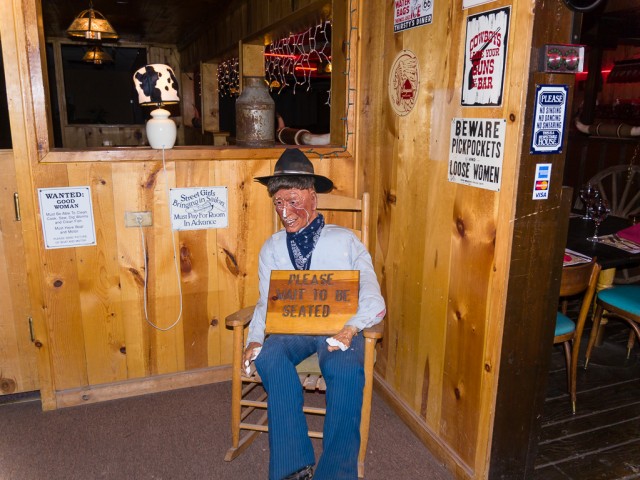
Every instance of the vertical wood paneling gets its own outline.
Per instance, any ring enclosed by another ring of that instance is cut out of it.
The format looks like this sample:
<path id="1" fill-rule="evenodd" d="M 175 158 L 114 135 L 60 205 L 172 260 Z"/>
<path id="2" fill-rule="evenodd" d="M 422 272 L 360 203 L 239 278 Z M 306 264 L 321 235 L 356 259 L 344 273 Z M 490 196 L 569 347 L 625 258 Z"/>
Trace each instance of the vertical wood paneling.
<path id="1" fill-rule="evenodd" d="M 221 185 L 227 185 L 229 189 L 229 228 L 219 231 L 217 248 L 218 256 L 218 282 L 219 290 L 217 315 L 222 320 L 227 315 L 237 310 L 241 306 L 249 306 L 257 300 L 257 286 L 258 256 L 261 245 L 271 232 L 271 203 L 265 188 L 254 181 L 254 177 L 271 174 L 273 161 L 224 162 L 216 172 L 216 182 Z M 232 344 L 231 332 L 225 329 L 222 321 L 218 323 L 220 360 L 223 364 L 231 362 Z"/>
<path id="2" fill-rule="evenodd" d="M 202 61 L 208 61 L 217 59 L 231 51 L 235 50 L 239 41 L 255 35 L 262 30 L 266 30 L 270 26 L 292 14 L 316 4 L 319 10 L 325 6 L 328 2 L 321 0 L 301 0 L 297 1 L 287 0 L 237 0 L 229 3 L 229 5 L 200 36 L 189 44 L 181 48 L 180 53 L 183 69 L 192 70 Z"/>
<path id="3" fill-rule="evenodd" d="M 452 207 L 458 189 L 447 182 L 448 155 L 447 142 L 450 132 L 450 123 L 442 119 L 460 116 L 459 96 L 455 94 L 456 76 L 461 54 L 460 39 L 464 34 L 461 18 L 464 14 L 453 5 L 441 3 L 434 5 L 436 18 L 449 18 L 450 22 L 435 22 L 433 35 L 442 42 L 442 50 L 447 52 L 447 58 L 438 60 L 441 55 L 438 48 L 424 50 L 425 61 L 421 63 L 421 77 L 425 80 L 420 92 L 424 101 L 430 104 L 428 135 L 428 156 L 424 160 L 429 174 L 423 189 L 429 193 L 425 203 L 428 219 L 424 241 L 425 255 L 422 276 L 425 291 L 420 319 L 446 319 L 449 308 L 448 302 L 442 302 L 449 297 L 451 269 L 450 262 L 454 245 L 452 227 L 455 223 Z M 420 373 L 414 395 L 414 407 L 436 432 L 441 428 L 444 389 L 439 387 L 443 384 L 447 360 L 446 356 L 447 322 L 423 321 L 419 325 L 419 352 L 415 361 Z"/>
<path id="4" fill-rule="evenodd" d="M 352 58 L 359 81 L 356 83 L 358 133 L 355 137 L 356 150 L 361 164 L 363 190 L 370 192 L 373 201 L 372 208 L 372 218 L 377 219 L 375 224 L 370 228 L 372 244 L 370 248 L 376 270 L 379 274 L 381 289 L 389 311 L 392 271 L 384 262 L 388 256 L 391 233 L 390 216 L 396 202 L 395 175 L 393 164 L 389 159 L 393 158 L 398 121 L 389 105 L 386 93 L 387 83 L 387 73 L 396 54 L 400 47 L 389 41 L 389 32 L 393 27 L 393 13 L 389 11 L 382 11 L 370 2 L 360 2 L 358 31 L 359 39 L 358 55 Z M 377 349 L 376 370 L 385 376 L 391 347 L 395 345 L 391 331 L 391 321 L 386 321 L 384 341 L 379 343 Z M 371 60 L 373 52 L 377 52 L 378 69 L 374 70 L 361 67 Z M 367 81 L 361 80 L 366 75 Z"/>
<path id="5" fill-rule="evenodd" d="M 41 270 L 42 261 L 40 246 L 39 228 L 33 191 L 32 168 L 38 160 L 37 147 L 47 148 L 47 126 L 42 126 L 41 121 L 46 119 L 36 116 L 34 110 L 42 111 L 44 103 L 40 94 L 45 85 L 34 85 L 41 77 L 41 56 L 38 51 L 34 52 L 27 40 L 38 38 L 37 28 L 39 15 L 37 2 L 23 2 L 3 0 L 0 3 L 0 33 L 2 40 L 3 59 L 5 64 L 12 65 L 12 69 L 5 69 L 5 74 L 13 150 L 15 159 L 16 184 L 22 199 L 22 232 L 24 239 L 26 270 L 28 282 L 27 289 L 31 299 L 34 331 L 42 404 L 45 409 L 55 408 L 55 377 L 51 355 L 51 344 L 46 319 L 44 287 L 45 280 Z M 30 63 L 39 63 L 31 68 Z"/>
<path id="6" fill-rule="evenodd" d="M 445 352 L 444 359 L 441 434 L 469 465 L 473 464 L 477 441 L 481 380 L 485 342 L 487 305 L 490 294 L 489 285 L 494 257 L 496 227 L 494 217 L 496 197 L 493 193 L 461 186 L 457 188 L 451 227 L 452 246 L 449 270 L 449 286 Z M 477 209 L 476 205 L 483 205 L 484 209 Z"/>
<path id="7" fill-rule="evenodd" d="M 153 306 L 150 318 L 157 328 L 151 327 L 151 343 L 152 373 L 159 374 L 184 370 L 183 344 L 183 326 L 180 321 L 172 328 L 180 316 L 179 274 L 174 267 L 179 258 L 174 258 L 174 245 L 178 248 L 178 234 L 172 231 L 169 213 L 169 202 L 166 189 L 175 186 L 175 163 L 167 163 L 164 171 L 161 163 L 152 174 L 154 178 L 149 184 L 153 197 L 154 224 L 152 234 L 147 236 L 149 243 L 149 274 L 150 298 Z"/>
<path id="8" fill-rule="evenodd" d="M 84 330 L 80 297 L 80 281 L 78 274 L 76 249 L 72 248 L 43 249 L 42 273 L 44 280 L 44 305 L 48 322 L 49 339 L 51 344 L 51 361 L 57 390 L 88 385 L 86 358 L 86 347 L 84 343 Z M 38 188 L 59 187 L 69 186 L 67 168 L 63 165 L 57 165 L 47 169 L 36 169 L 34 179 Z M 41 235 L 39 241 L 43 245 L 43 239 Z"/>
<path id="9" fill-rule="evenodd" d="M 461 476 L 486 477 L 500 350 L 523 128 L 533 2 L 513 3 L 504 106 L 498 108 L 460 108 L 461 68 L 467 14 L 456 5 L 438 2 L 433 23 L 396 35 L 392 29 L 392 10 L 364 0 L 348 4 L 359 8 L 357 36 L 361 36 L 357 77 L 356 158 L 312 157 L 317 172 L 335 179 L 337 193 L 374 192 L 375 265 L 379 269 L 389 311 L 377 373 L 422 432 L 421 437 L 444 453 L 444 460 Z M 94 214 L 101 244 L 87 253 L 78 248 L 43 252 L 34 274 L 42 276 L 43 305 L 48 331 L 55 388 L 63 391 L 122 376 L 124 367 L 117 359 L 125 355 L 127 379 L 230 363 L 230 333 L 224 329 L 223 316 L 256 300 L 258 250 L 271 229 L 272 207 L 263 187 L 253 182 L 253 176 L 269 174 L 281 150 L 274 148 L 272 157 L 252 160 L 171 161 L 163 173 L 160 152 L 149 152 L 149 162 L 116 162 L 97 167 L 88 162 L 75 165 L 33 164 L 33 188 L 90 182 L 98 205 Z M 497 193 L 447 182 L 446 172 L 451 119 L 456 116 L 505 118 L 508 122 L 501 191 Z M 166 186 L 199 186 L 203 183 L 229 187 L 229 228 L 214 231 L 172 233 Z M 417 53 L 422 77 L 417 106 L 407 117 L 399 118 L 389 109 L 386 86 L 391 61 L 403 47 Z M 162 328 L 174 323 L 179 311 L 178 281 L 184 288 L 183 321 L 166 333 L 146 324 L 143 311 L 144 259 L 138 229 L 123 227 L 124 211 L 152 211 L 153 226 L 145 229 L 149 282 L 149 318 Z M 297 7 L 295 1 L 261 3 L 268 20 Z M 223 20 L 250 23 L 255 17 L 238 8 Z M 175 273 L 172 237 L 179 243 L 180 279 Z M 231 44 L 238 39 L 229 27 L 215 35 Z M 114 312 L 115 320 L 98 325 L 92 316 L 107 318 Z M 125 352 L 113 350 L 123 337 Z M 22 139 L 18 145 L 34 147 L 35 142 Z M 492 7 L 508 4 L 505 0 L 492 3 Z M 38 255 L 33 241 L 29 250 Z"/>
<path id="10" fill-rule="evenodd" d="M 219 92 L 217 75 L 218 67 L 218 63 L 201 63 L 201 102 L 202 130 L 212 132 L 220 132 L 220 126 Z"/>
<path id="11" fill-rule="evenodd" d="M 216 229 L 183 231 L 179 233 L 179 255 L 183 302 L 182 321 L 184 360 L 184 369 L 189 370 L 208 366 L 208 334 L 210 327 L 210 320 L 207 303 L 209 292 L 206 280 L 210 270 L 210 245 L 215 241 Z M 213 186 L 209 176 L 210 172 L 206 162 L 185 162 L 176 166 L 176 181 L 178 187 L 183 188 L 187 186 L 200 187 Z"/>
<path id="12" fill-rule="evenodd" d="M 36 349 L 30 339 L 28 319 L 31 309 L 27 285 L 25 250 L 21 229 L 22 223 L 16 219 L 14 204 L 14 193 L 18 191 L 17 186 L 13 152 L 8 150 L 0 152 L 0 265 L 5 265 L 0 271 L 0 303 L 2 310 L 0 317 L 0 357 L 1 361 L 0 382 L 0 395 L 36 390 L 39 386 L 36 357 Z"/>
<path id="13" fill-rule="evenodd" d="M 148 349 L 149 341 L 149 329 L 144 317 L 143 305 L 144 271 L 144 259 L 139 228 L 124 228 L 125 211 L 143 211 L 148 207 L 144 197 L 147 166 L 143 162 L 134 169 L 129 163 L 112 164 L 113 194 L 114 208 L 113 212 L 119 265 L 120 269 L 119 280 L 121 291 L 121 312 L 124 331 L 127 378 L 140 378 L 150 374 Z M 148 232 L 149 228 L 143 229 Z"/>
<path id="14" fill-rule="evenodd" d="M 86 357 L 88 384 L 97 384 L 126 380 L 126 358 L 121 351 L 125 344 L 124 331 L 122 323 L 121 305 L 120 275 L 117 254 L 116 231 L 111 171 L 111 165 L 102 165 L 80 166 L 76 164 L 69 166 L 69 183 L 73 186 L 89 186 L 91 190 L 96 238 L 96 247 L 76 248 L 80 302 Z"/>
<path id="15" fill-rule="evenodd" d="M 526 86 L 533 5 L 511 4 L 511 26 L 502 106 L 493 108 L 462 108 L 460 102 L 467 16 L 489 8 L 461 9 L 459 4 L 436 2 L 433 24 L 393 34 L 393 11 L 360 1 L 360 60 L 358 64 L 359 104 L 357 158 L 362 163 L 364 190 L 375 191 L 373 211 L 377 211 L 376 265 L 380 273 L 388 309 L 387 329 L 376 368 L 389 390 L 417 422 L 422 439 L 442 452 L 453 469 L 463 476 L 484 476 L 488 461 L 492 415 L 499 359 L 510 243 L 522 128 L 523 90 Z M 508 125 L 500 193 L 451 183 L 447 178 L 451 119 L 457 117 L 506 119 Z M 419 59 L 420 85 L 417 103 L 410 114 L 398 118 L 389 107 L 386 89 L 392 59 L 401 49 L 410 49 Z M 497 8 L 508 2 L 494 2 L 490 7 Z"/>

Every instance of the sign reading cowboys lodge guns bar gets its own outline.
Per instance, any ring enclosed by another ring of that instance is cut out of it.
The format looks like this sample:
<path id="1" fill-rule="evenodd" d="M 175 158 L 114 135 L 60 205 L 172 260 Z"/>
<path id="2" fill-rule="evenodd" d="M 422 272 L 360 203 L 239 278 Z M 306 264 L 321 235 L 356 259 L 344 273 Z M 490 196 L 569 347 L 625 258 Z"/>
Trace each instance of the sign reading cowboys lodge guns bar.
<path id="1" fill-rule="evenodd" d="M 461 105 L 466 106 L 498 106 L 502 104 L 503 87 L 509 26 L 510 6 L 500 9 L 486 12 L 468 17 L 465 47 L 464 70 L 462 85 L 462 94 Z"/>

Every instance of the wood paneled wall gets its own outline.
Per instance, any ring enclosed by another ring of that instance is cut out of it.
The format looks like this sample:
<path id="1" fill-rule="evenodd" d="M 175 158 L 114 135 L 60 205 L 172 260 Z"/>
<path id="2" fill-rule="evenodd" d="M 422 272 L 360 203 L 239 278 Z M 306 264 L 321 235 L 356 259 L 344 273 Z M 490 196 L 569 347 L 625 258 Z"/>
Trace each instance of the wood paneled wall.
<path id="1" fill-rule="evenodd" d="M 532 178 L 521 183 L 521 170 L 526 159 L 527 171 L 550 158 L 533 158 L 523 155 L 527 109 L 525 101 L 530 84 L 530 65 L 535 6 L 560 18 L 569 12 L 559 1 L 550 5 L 518 0 L 493 2 L 464 11 L 460 2 L 434 2 L 433 23 L 393 34 L 393 9 L 369 2 L 359 2 L 359 43 L 356 157 L 363 167 L 358 172 L 364 189 L 372 192 L 376 222 L 372 231 L 375 242 L 375 258 L 388 308 L 387 327 L 376 367 L 379 388 L 424 441 L 461 478 L 486 478 L 489 474 L 489 461 L 495 417 L 501 415 L 494 410 L 500 372 L 505 309 L 509 298 L 516 299 L 525 292 L 508 288 L 514 227 L 516 223 L 516 197 L 521 198 L 525 209 L 533 216 L 537 210 L 553 212 L 557 208 L 562 174 L 554 176 L 553 195 L 548 202 L 531 202 Z M 467 15 L 511 5 L 510 29 L 502 105 L 498 107 L 460 107 Z M 507 126 L 500 192 L 494 192 L 448 182 L 448 167 L 451 120 L 456 117 L 505 119 Z M 419 60 L 420 86 L 415 107 L 407 116 L 396 116 L 389 103 L 387 88 L 391 65 L 396 55 L 403 49 L 411 50 Z M 517 261 L 532 260 L 524 244 L 520 242 Z M 546 216 L 531 217 L 534 232 L 538 221 Z M 505 388 L 517 388 L 510 379 Z"/>
<path id="2" fill-rule="evenodd" d="M 231 50 L 237 49 L 239 41 L 262 31 L 266 33 L 268 28 L 285 17 L 305 9 L 319 10 L 323 5 L 328 4 L 330 9 L 330 0 L 235 0 L 217 17 L 217 21 L 196 39 L 180 47 L 181 62 L 184 71 L 193 71 L 201 61 L 209 61 L 215 59 Z M 293 25 L 289 25 L 290 29 L 284 29 L 282 33 L 286 35 L 297 32 Z M 307 28 L 310 26 L 302 24 L 300 28 Z M 322 16 L 317 15 L 318 19 Z"/>
<path id="3" fill-rule="evenodd" d="M 354 13 L 350 84 L 355 89 L 348 127 L 353 134 L 350 152 L 314 160 L 318 172 L 335 179 L 338 193 L 371 192 L 373 204 L 371 246 L 388 308 L 385 337 L 379 351 L 376 369 L 379 389 L 427 445 L 460 478 L 488 477 L 506 305 L 523 292 L 508 291 L 517 197 L 537 238 L 537 215 L 542 210 L 555 211 L 559 203 L 560 181 L 554 183 L 549 203 L 532 205 L 529 173 L 535 162 L 527 162 L 527 185 L 520 185 L 534 10 L 545 2 L 501 0 L 463 11 L 460 2 L 435 2 L 433 23 L 394 35 L 392 2 L 350 0 L 346 11 Z M 5 60 L 18 66 L 10 78 L 11 118 L 19 190 L 27 199 L 24 232 L 36 335 L 40 344 L 38 360 L 45 409 L 152 390 L 156 381 L 166 388 L 228 378 L 231 337 L 222 324 L 225 315 L 256 300 L 256 264 L 259 248 L 271 228 L 271 206 L 265 191 L 252 177 L 268 174 L 282 149 L 175 149 L 167 154 L 167 174 L 162 169 L 161 152 L 148 150 L 48 152 L 46 123 L 36 113 L 44 111 L 39 49 L 26 38 L 35 38 L 38 16 L 37 1 L 0 0 L 0 29 Z M 468 14 L 511 5 L 510 35 L 502 106 L 490 108 L 460 107 L 466 21 Z M 451 120 L 456 117 L 505 119 L 507 126 L 500 192 L 494 192 L 450 183 L 447 179 Z M 45 251 L 39 223 L 36 188 L 90 185 L 92 191 L 98 246 Z M 229 187 L 229 229 L 174 233 L 170 232 L 166 187 L 218 186 Z M 411 49 L 419 59 L 421 79 L 416 107 L 408 116 L 398 118 L 390 108 L 386 89 L 391 62 L 401 49 Z M 169 332 L 159 332 L 145 322 L 143 307 L 144 261 L 139 230 L 124 227 L 124 211 L 152 211 L 154 225 L 145 231 L 149 262 L 149 318 L 162 328 L 175 322 L 180 307 L 171 236 L 176 240 L 183 299 L 182 320 Z M 241 36 L 269 2 L 247 0 L 226 19 Z M 231 44 L 236 40 L 204 38 L 182 50 L 188 64 L 199 60 L 215 45 Z M 532 261 L 520 240 L 517 261 Z M 300 2 L 279 2 L 290 11 Z M 186 372 L 185 380 L 176 380 L 176 372 Z M 99 386 L 111 385 L 110 394 Z"/>
<path id="4" fill-rule="evenodd" d="M 21 215 L 19 198 L 13 202 L 18 191 L 13 153 L 8 150 L 0 150 L 0 235 L 0 277 L 0 304 L 2 308 L 0 314 L 0 395 L 11 394 L 28 391 L 37 390 L 39 386 L 36 358 L 36 350 L 32 347 L 29 321 L 31 309 L 28 292 L 25 264 L 25 250 L 20 221 Z"/>
<path id="5" fill-rule="evenodd" d="M 231 333 L 224 328 L 224 317 L 257 299 L 257 256 L 261 244 L 270 232 L 271 204 L 264 188 L 253 181 L 253 177 L 268 174 L 280 151 L 274 150 L 272 160 L 204 161 L 168 163 L 166 174 L 160 162 L 77 163 L 66 165 L 44 165 L 36 169 L 36 188 L 87 185 L 91 186 L 96 226 L 97 246 L 72 249 L 42 250 L 45 300 L 56 391 L 61 391 L 137 378 L 231 364 Z M 229 199 L 229 228 L 174 233 L 180 281 L 175 268 L 167 196 L 167 181 L 169 187 L 227 186 Z M 181 317 L 176 327 L 167 331 L 157 330 L 146 322 L 144 307 L 144 255 L 140 229 L 124 227 L 125 211 L 151 211 L 154 225 L 143 230 L 148 259 L 148 320 L 164 330 Z M 335 177 L 339 162 L 326 162 L 317 169 Z M 182 313 L 178 284 L 182 286 Z"/>
<path id="6" fill-rule="evenodd" d="M 15 165 L 13 180 L 22 197 L 24 210 L 22 228 L 25 237 L 27 270 L 32 273 L 29 286 L 36 339 L 29 347 L 38 352 L 43 407 L 53 408 L 206 381 L 229 379 L 231 333 L 224 328 L 224 316 L 257 300 L 257 259 L 259 248 L 271 230 L 272 206 L 265 189 L 252 178 L 270 173 L 283 148 L 246 151 L 240 149 L 174 150 L 168 153 L 164 172 L 161 152 L 148 149 L 108 149 L 67 151 L 50 151 L 44 103 L 46 89 L 42 72 L 42 32 L 38 30 L 39 2 L 1 1 L 0 27 L 4 61 L 15 66 L 7 75 L 14 153 L 5 157 Z M 87 185 L 91 188 L 97 240 L 97 246 L 50 250 L 44 249 L 37 198 L 37 188 Z M 167 187 L 227 186 L 229 195 L 229 228 L 172 233 L 169 220 Z M 144 308 L 144 256 L 140 230 L 124 227 L 124 211 L 150 211 L 154 226 L 144 229 L 148 263 L 148 320 L 165 329 L 180 316 L 179 280 L 182 288 L 182 314 L 175 328 L 165 331 L 156 330 L 146 322 Z M 317 171 L 335 179 L 339 192 L 353 193 L 355 170 L 349 155 L 321 159 L 313 155 Z M 197 372 L 183 380 L 171 375 L 181 372 Z M 176 242 L 178 273 L 175 268 L 172 234 Z M 25 41 L 40 36 L 40 43 Z"/>

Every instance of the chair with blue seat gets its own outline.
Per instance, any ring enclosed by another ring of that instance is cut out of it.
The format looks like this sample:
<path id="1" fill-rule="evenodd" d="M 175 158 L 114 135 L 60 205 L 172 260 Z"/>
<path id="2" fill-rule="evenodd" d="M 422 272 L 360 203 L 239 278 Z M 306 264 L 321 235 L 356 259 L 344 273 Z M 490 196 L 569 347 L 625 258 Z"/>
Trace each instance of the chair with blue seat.
<path id="1" fill-rule="evenodd" d="M 636 336 L 640 341 L 640 285 L 618 285 L 600 291 L 597 296 L 593 322 L 593 328 L 590 336 L 586 353 L 585 368 L 587 368 L 592 349 L 595 343 L 599 328 L 603 317 L 610 319 L 619 319 L 627 323 L 632 329 L 628 344 L 627 355 L 628 359 Z"/>
<path id="2" fill-rule="evenodd" d="M 576 399 L 577 367 L 580 341 L 584 327 L 595 293 L 599 273 L 601 269 L 598 262 L 594 259 L 588 263 L 564 267 L 562 273 L 560 291 L 562 310 L 557 312 L 554 339 L 554 344 L 563 344 L 567 369 L 567 378 L 573 414 L 576 412 Z M 567 301 L 581 297 L 580 309 L 576 321 L 572 320 L 567 314 Z"/>

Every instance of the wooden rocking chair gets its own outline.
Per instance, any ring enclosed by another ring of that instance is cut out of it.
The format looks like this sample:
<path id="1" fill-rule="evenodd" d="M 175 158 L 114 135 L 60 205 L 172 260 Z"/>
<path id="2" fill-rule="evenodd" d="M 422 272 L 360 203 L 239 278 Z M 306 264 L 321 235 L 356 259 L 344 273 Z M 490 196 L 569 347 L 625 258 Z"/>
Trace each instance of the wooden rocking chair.
<path id="1" fill-rule="evenodd" d="M 232 410 L 231 415 L 232 447 L 226 452 L 225 461 L 231 461 L 243 452 L 261 432 L 268 432 L 267 419 L 267 395 L 262 386 L 261 380 L 252 364 L 251 373 L 247 375 L 242 374 L 242 363 L 246 329 L 253 315 L 254 306 L 245 308 L 226 317 L 226 326 L 233 329 L 232 390 Z M 376 342 L 383 336 L 383 326 L 382 322 L 377 325 L 362 332 L 365 339 L 365 358 L 364 362 L 365 378 L 360 430 L 361 441 L 358 459 L 358 477 L 364 478 L 364 466 L 369 430 Z M 354 212 L 359 219 L 360 229 L 352 229 L 365 245 L 368 245 L 369 195 L 364 193 L 362 199 L 329 194 L 318 194 L 318 210 L 324 213 L 337 212 Z M 325 392 L 326 386 L 321 375 L 316 354 L 300 364 L 297 368 L 303 388 L 307 391 Z M 326 415 L 326 408 L 305 405 L 303 410 L 306 414 L 317 415 Z M 309 430 L 310 438 L 323 438 L 322 430 Z M 268 323 L 266 333 L 269 333 Z M 275 223 L 277 229 L 277 217 Z"/>

